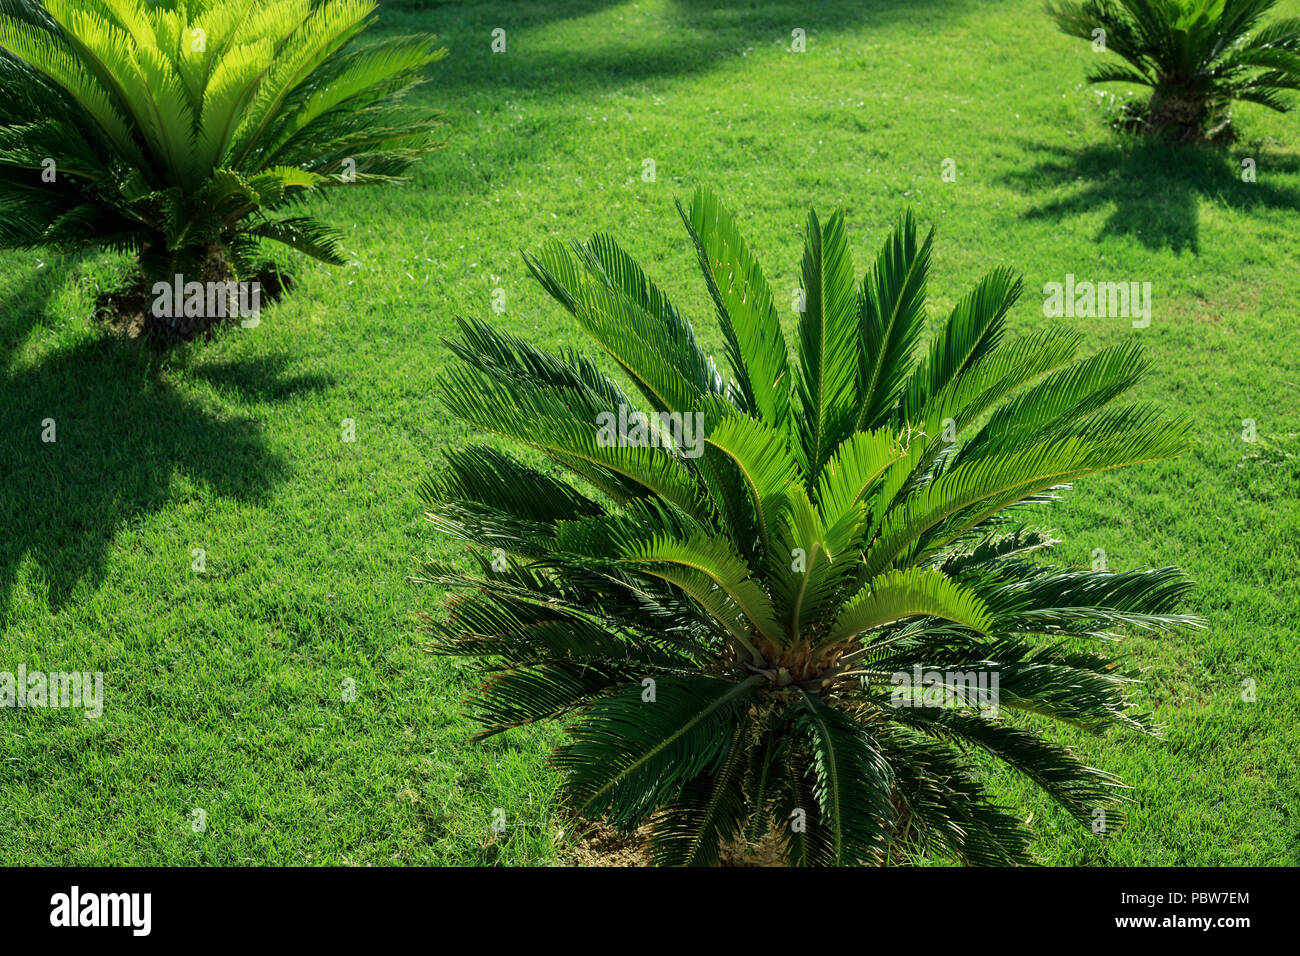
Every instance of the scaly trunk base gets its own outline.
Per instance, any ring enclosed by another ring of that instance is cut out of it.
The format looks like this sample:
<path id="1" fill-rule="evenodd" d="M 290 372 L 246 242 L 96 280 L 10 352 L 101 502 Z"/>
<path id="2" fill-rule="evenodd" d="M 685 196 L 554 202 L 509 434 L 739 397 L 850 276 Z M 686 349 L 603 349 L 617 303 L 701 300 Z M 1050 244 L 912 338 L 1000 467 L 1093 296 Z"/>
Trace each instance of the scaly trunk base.
<path id="1" fill-rule="evenodd" d="M 240 304 L 238 293 L 233 291 L 235 278 L 234 270 L 222 246 L 212 245 L 207 248 L 197 266 L 197 274 L 170 263 L 164 270 L 142 256 L 141 261 L 149 304 L 143 317 L 143 336 L 153 347 L 161 349 L 202 337 L 210 337 L 217 326 L 238 316 Z M 178 315 L 174 301 L 171 308 L 160 308 L 152 291 L 156 282 L 165 282 L 170 288 L 176 281 L 177 274 L 183 283 L 198 282 L 205 288 L 202 308 L 181 308 Z M 205 292 L 216 284 L 229 285 L 211 297 Z"/>
<path id="2" fill-rule="evenodd" d="M 1148 134 L 1172 142 L 1187 144 L 1204 144 L 1229 140 L 1232 136 L 1231 120 L 1226 109 L 1215 110 L 1213 104 L 1201 97 L 1163 89 L 1153 94 L 1140 121 Z"/>

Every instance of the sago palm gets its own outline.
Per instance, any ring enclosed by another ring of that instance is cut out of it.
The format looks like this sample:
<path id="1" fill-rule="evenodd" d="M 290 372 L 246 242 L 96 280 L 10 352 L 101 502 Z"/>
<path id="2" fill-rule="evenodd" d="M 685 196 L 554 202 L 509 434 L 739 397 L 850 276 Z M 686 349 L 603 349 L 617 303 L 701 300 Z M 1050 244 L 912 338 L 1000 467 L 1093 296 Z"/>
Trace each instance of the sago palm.
<path id="1" fill-rule="evenodd" d="M 1085 0 L 1049 4 L 1048 10 L 1065 33 L 1087 39 L 1122 58 L 1128 66 L 1105 64 L 1088 74 L 1090 83 L 1119 82 L 1148 86 L 1153 91 L 1147 103 L 1131 117 L 1135 124 L 1157 135 L 1183 141 L 1224 138 L 1231 134 L 1230 104 L 1234 101 L 1253 102 L 1283 113 L 1290 109 L 1283 93 L 1300 88 L 1300 19 L 1289 18 L 1262 25 L 1263 18 L 1278 0 Z"/>
<path id="2" fill-rule="evenodd" d="M 869 864 L 903 859 L 923 845 L 978 865 L 1026 861 L 1027 836 L 1019 819 L 990 800 L 974 750 L 1021 771 L 1087 826 L 1120 824 L 1118 781 L 1029 729 L 1021 716 L 1051 717 L 1090 731 L 1146 725 L 1126 696 L 1132 682 L 1102 650 L 1110 630 L 1187 623 L 1175 608 L 1189 584 L 1177 568 L 1109 572 L 1044 563 L 1051 537 L 1022 523 L 1024 508 L 1083 476 L 1176 454 L 1186 429 L 1142 403 L 1115 404 L 1139 379 L 1145 364 L 1132 344 L 1076 359 L 1080 337 L 1059 327 L 1010 341 L 1004 326 L 1021 283 L 1005 269 L 988 273 L 923 344 L 932 234 L 919 239 L 910 215 L 900 221 L 858 285 L 842 214 L 807 220 L 796 360 L 790 360 L 774 294 L 730 214 L 703 188 L 682 211 L 725 342 L 725 372 L 703 351 L 688 320 L 611 237 L 548 246 L 528 264 L 534 276 L 616 364 L 614 377 L 581 353 L 550 354 L 486 322 L 463 317 L 451 349 L 461 361 L 441 387 L 446 407 L 468 423 L 533 450 L 526 460 L 484 443 L 455 450 L 422 488 L 435 526 L 465 543 L 474 571 L 430 560 L 418 578 L 452 590 L 443 613 L 427 622 L 439 651 L 478 658 L 486 678 L 474 707 L 487 735 L 546 718 L 565 718 L 570 736 L 552 757 L 575 807 L 626 830 L 653 819 L 652 856 L 661 864 L 711 864 L 723 849 L 776 836 L 793 864 Z"/>
<path id="3" fill-rule="evenodd" d="M 354 49 L 376 6 L 373 0 L 0 0 L 0 247 L 122 248 L 138 254 L 144 286 L 182 274 L 186 282 L 226 282 L 247 272 L 260 239 L 277 240 L 324 261 L 342 262 L 336 235 L 326 225 L 292 208 L 327 186 L 390 182 L 437 144 L 430 131 L 434 114 L 398 102 L 443 53 L 431 36 L 393 37 Z M 206 330 L 216 317 L 205 314 L 160 321 L 153 330 L 160 339 L 189 338 Z"/>

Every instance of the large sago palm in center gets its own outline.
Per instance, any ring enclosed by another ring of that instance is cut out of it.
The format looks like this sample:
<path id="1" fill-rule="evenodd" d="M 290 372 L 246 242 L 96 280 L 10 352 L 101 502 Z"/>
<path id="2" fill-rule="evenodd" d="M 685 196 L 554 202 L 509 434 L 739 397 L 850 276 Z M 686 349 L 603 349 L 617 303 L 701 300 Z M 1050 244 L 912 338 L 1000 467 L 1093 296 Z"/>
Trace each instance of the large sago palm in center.
<path id="1" fill-rule="evenodd" d="M 436 526 L 466 543 L 476 571 L 430 562 L 422 579 L 453 589 L 432 630 L 442 651 L 479 658 L 486 678 L 475 704 L 487 735 L 546 718 L 566 719 L 570 735 L 552 757 L 575 808 L 627 830 L 651 821 L 653 859 L 662 864 L 712 864 L 725 848 L 774 839 L 792 864 L 870 864 L 903 860 L 926 848 L 977 864 L 1027 862 L 1027 834 L 1019 818 L 991 801 L 980 770 L 990 755 L 1033 780 L 1084 825 L 1109 832 L 1121 823 L 1118 781 L 1028 728 L 1025 715 L 1058 719 L 1088 731 L 1147 726 L 1130 708 L 1130 680 L 1103 651 L 1112 630 L 1188 623 L 1175 609 L 1189 584 L 1177 568 L 1108 572 L 1047 564 L 1048 534 L 1024 525 L 1031 505 L 1085 475 L 1175 455 L 1186 431 L 1143 403 L 1117 403 L 1145 369 L 1136 346 L 1119 346 L 1079 359 L 1079 336 L 1059 328 L 1011 340 L 1005 320 L 1021 286 L 1007 270 L 991 271 L 923 341 L 931 242 L 903 217 L 860 284 L 856 278 L 842 215 L 808 218 L 793 361 L 765 275 L 716 197 L 701 189 L 683 213 L 726 344 L 723 368 L 703 352 L 688 320 L 610 237 L 547 248 L 528 264 L 541 284 L 599 346 L 619 374 L 578 353 L 549 354 L 484 322 L 463 318 L 453 350 L 463 363 L 444 381 L 443 400 L 458 417 L 532 450 L 525 459 L 484 443 L 454 451 L 424 488 Z"/>

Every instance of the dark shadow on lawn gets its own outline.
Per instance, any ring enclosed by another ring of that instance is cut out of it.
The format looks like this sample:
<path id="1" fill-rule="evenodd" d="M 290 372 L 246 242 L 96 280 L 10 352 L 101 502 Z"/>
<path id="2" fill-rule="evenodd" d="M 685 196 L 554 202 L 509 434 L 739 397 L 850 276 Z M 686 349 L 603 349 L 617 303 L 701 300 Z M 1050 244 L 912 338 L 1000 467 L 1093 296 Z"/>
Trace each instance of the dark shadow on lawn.
<path id="1" fill-rule="evenodd" d="M 290 400 L 305 393 L 322 391 L 334 384 L 335 379 L 320 373 L 286 374 L 293 363 L 285 356 L 277 355 L 235 361 L 211 363 L 192 368 L 189 374 L 209 382 L 220 391 L 231 394 L 243 402 L 281 402 Z"/>
<path id="2" fill-rule="evenodd" d="M 383 10 L 372 38 L 422 31 L 436 32 L 450 54 L 429 70 L 429 83 L 414 95 L 421 103 L 448 111 L 446 138 L 454 151 L 458 117 L 500 108 L 504 104 L 520 111 L 518 125 L 502 130 L 486 150 L 492 169 L 467 169 L 462 186 L 482 185 L 518 174 L 547 175 L 534 165 L 542 155 L 559 150 L 581 153 L 583 136 L 619 134 L 586 129 L 581 117 L 599 108 L 598 98 L 616 92 L 643 94 L 642 86 L 708 77 L 711 87 L 705 99 L 739 122 L 745 121 L 745 67 L 755 52 L 791 49 L 793 29 L 805 30 L 806 53 L 778 54 L 825 64 L 838 34 L 905 21 L 914 32 L 937 33 L 948 22 L 978 10 L 978 0 L 757 0 L 674 0 L 661 11 L 619 0 L 538 0 L 534 2 L 479 4 L 447 3 L 421 11 Z M 834 95 L 826 89 L 825 72 L 809 70 L 809 93 L 817 100 Z M 578 112 L 530 109 L 538 101 L 576 104 Z M 506 30 L 506 52 L 492 53 L 493 30 Z M 597 17 L 616 8 L 622 24 L 612 27 Z M 837 73 L 846 89 L 860 82 L 851 70 Z M 539 136 L 536 126 L 561 125 Z"/>
<path id="3" fill-rule="evenodd" d="M 1061 221 L 1102 207 L 1112 210 L 1097 239 L 1110 235 L 1134 237 L 1148 248 L 1199 253 L 1199 204 L 1209 199 L 1237 209 L 1255 205 L 1300 210 L 1300 191 L 1267 183 L 1268 176 L 1300 172 L 1300 159 L 1286 155 L 1274 155 L 1237 148 L 1230 152 L 1137 141 L 1120 145 L 1106 144 L 1064 150 L 1026 142 L 1025 149 L 1045 157 L 1029 168 L 1006 175 L 1005 182 L 1028 194 L 1047 189 L 1073 187 L 1067 196 L 1044 203 L 1026 213 L 1027 218 Z M 1249 156 L 1257 160 L 1257 182 L 1243 182 L 1241 160 Z"/>
<path id="4" fill-rule="evenodd" d="M 652 22 L 641 43 L 630 46 L 622 39 L 605 40 L 599 35 L 584 38 L 583 43 L 562 48 L 549 41 L 533 47 L 530 32 L 568 20 L 579 20 L 621 5 L 622 0 L 572 0 L 565 2 L 530 2 L 485 4 L 431 3 L 427 9 L 386 11 L 379 21 L 379 32 L 437 31 L 451 54 L 431 72 L 430 94 L 436 100 L 438 92 L 499 96 L 515 92 L 533 93 L 600 90 L 662 77 L 687 76 L 724 68 L 728 59 L 740 57 L 746 50 L 779 43 L 789 48 L 794 28 L 805 31 L 809 55 L 816 55 L 817 35 L 844 31 L 862 24 L 883 24 L 905 16 L 924 28 L 952 14 L 976 8 L 976 0 L 783 0 L 676 0 L 667 16 Z M 491 53 L 492 30 L 505 29 L 507 46 L 505 54 Z"/>
<path id="5" fill-rule="evenodd" d="M 75 274 L 85 257 L 81 254 L 61 255 L 51 254 L 42 258 L 45 266 L 23 270 L 25 276 L 14 289 L 6 291 L 0 284 L 0 373 L 7 371 L 13 363 L 13 358 L 46 315 L 49 301 L 71 275 Z"/>
<path id="6" fill-rule="evenodd" d="M 206 500 L 213 496 L 259 502 L 288 474 L 288 464 L 270 452 L 256 418 L 211 409 L 159 376 L 148 351 L 122 338 L 106 335 L 45 357 L 34 364 L 14 367 L 12 352 L 40 319 L 40 296 L 18 294 L 0 308 L 0 546 L 0 626 L 7 622 L 15 580 L 24 561 L 35 562 L 34 578 L 45 583 L 51 610 L 58 611 L 83 579 L 98 587 L 114 536 L 123 527 L 163 508 L 174 496 L 173 481 L 184 475 Z M 330 383 L 315 374 L 285 378 L 285 360 L 272 359 L 194 369 L 189 373 L 252 402 L 278 402 Z M 155 554 L 149 559 L 160 575 L 188 573 L 192 542 L 176 541 L 176 554 Z M 55 442 L 42 441 L 52 419 Z"/>

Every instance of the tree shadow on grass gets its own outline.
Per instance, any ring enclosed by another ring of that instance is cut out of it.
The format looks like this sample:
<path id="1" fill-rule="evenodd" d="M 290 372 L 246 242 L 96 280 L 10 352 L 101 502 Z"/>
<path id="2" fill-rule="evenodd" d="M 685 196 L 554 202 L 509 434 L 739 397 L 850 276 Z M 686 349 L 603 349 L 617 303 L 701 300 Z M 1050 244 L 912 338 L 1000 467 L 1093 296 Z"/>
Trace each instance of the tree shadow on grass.
<path id="1" fill-rule="evenodd" d="M 15 356 L 35 329 L 41 324 L 48 310 L 50 300 L 66 281 L 69 275 L 74 274 L 86 258 L 82 254 L 52 255 L 50 263 L 42 259 L 39 268 L 22 268 L 23 278 L 11 289 L 0 283 L 0 373 L 4 373 L 12 364 Z"/>
<path id="2" fill-rule="evenodd" d="M 430 95 L 471 92 L 477 97 L 524 93 L 602 90 L 665 77 L 686 77 L 726 68 L 727 61 L 766 44 L 790 46 L 795 28 L 805 31 L 809 53 L 816 55 L 817 35 L 841 32 L 863 24 L 885 24 L 903 17 L 925 29 L 947 17 L 975 9 L 978 0 L 817 0 L 675 0 L 665 17 L 651 19 L 633 44 L 619 34 L 585 33 L 580 43 L 560 43 L 536 31 L 604 13 L 625 5 L 624 0 L 570 0 L 566 2 L 529 2 L 486 4 L 431 4 L 428 9 L 403 11 L 407 16 L 382 15 L 377 33 L 428 30 L 441 34 L 452 54 L 431 73 Z M 490 45 L 494 29 L 506 30 L 506 54 L 492 55 Z M 629 7 L 627 16 L 641 16 L 639 8 Z"/>
<path id="3" fill-rule="evenodd" d="M 305 393 L 322 391 L 334 384 L 334 378 L 318 372 L 289 374 L 293 363 L 284 355 L 274 355 L 233 361 L 208 363 L 192 369 L 190 375 L 208 381 L 221 392 L 228 394 L 243 402 L 271 403 L 289 401 Z"/>
<path id="4" fill-rule="evenodd" d="M 1256 182 L 1243 182 L 1241 161 L 1247 155 L 1239 149 L 1229 153 L 1210 149 L 1137 141 L 1121 145 L 1103 144 L 1066 150 L 1025 142 L 1026 151 L 1046 157 L 1034 165 L 1007 175 L 1004 181 L 1027 194 L 1066 187 L 1069 194 L 1037 206 L 1026 213 L 1026 218 L 1060 221 L 1099 209 L 1112 210 L 1097 237 L 1131 236 L 1153 251 L 1164 248 L 1199 254 L 1199 206 L 1207 200 L 1240 210 L 1254 206 L 1300 210 L 1300 191 L 1268 183 L 1268 176 L 1300 172 L 1300 158 L 1288 155 L 1261 155 L 1260 150 L 1249 153 L 1258 163 Z"/>
<path id="5" fill-rule="evenodd" d="M 30 291 L 9 297 L 0 318 L 0 551 L 0 626 L 9 622 L 13 588 L 24 564 L 36 590 L 45 589 L 50 610 L 60 610 L 83 580 L 97 587 L 118 530 L 164 508 L 175 499 L 177 480 L 193 485 L 197 496 L 262 502 L 288 473 L 288 464 L 269 450 L 257 418 L 211 408 L 157 374 L 155 360 L 140 347 L 120 337 L 105 335 L 49 354 L 29 364 L 14 364 L 13 355 L 28 331 L 40 323 L 41 298 Z M 285 359 L 271 358 L 242 363 L 193 368 L 189 374 L 247 402 L 279 402 L 330 382 L 316 375 L 285 376 Z M 177 555 L 152 555 L 159 574 L 178 573 L 189 566 L 189 542 L 177 542 Z"/>

